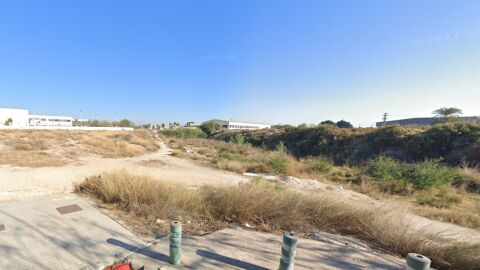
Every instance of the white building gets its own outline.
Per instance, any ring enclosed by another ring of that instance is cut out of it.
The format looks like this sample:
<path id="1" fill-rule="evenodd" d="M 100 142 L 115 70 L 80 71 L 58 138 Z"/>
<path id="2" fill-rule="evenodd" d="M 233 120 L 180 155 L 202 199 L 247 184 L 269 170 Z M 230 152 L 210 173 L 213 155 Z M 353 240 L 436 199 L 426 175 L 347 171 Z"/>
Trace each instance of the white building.
<path id="1" fill-rule="evenodd" d="M 231 130 L 239 130 L 243 129 L 250 130 L 255 130 L 260 129 L 271 128 L 271 125 L 255 123 L 244 122 L 232 121 L 224 120 L 214 119 L 201 123 L 204 124 L 213 123 L 217 124 L 222 128 L 228 129 Z"/>
<path id="2" fill-rule="evenodd" d="M 0 108 L 0 126 L 10 126 L 16 128 L 18 128 L 27 127 L 29 119 L 28 110 L 22 109 L 18 109 Z"/>
<path id="3" fill-rule="evenodd" d="M 52 127 L 59 126 L 73 126 L 73 118 L 64 116 L 42 115 L 30 115 L 28 110 L 24 109 L 20 109 L 0 108 L 0 126 L 8 126 L 14 128 L 22 128 L 38 126 Z"/>
<path id="4" fill-rule="evenodd" d="M 73 124 L 74 119 L 71 117 L 62 116 L 40 115 L 29 115 L 29 120 L 28 125 L 31 126 L 72 126 Z"/>

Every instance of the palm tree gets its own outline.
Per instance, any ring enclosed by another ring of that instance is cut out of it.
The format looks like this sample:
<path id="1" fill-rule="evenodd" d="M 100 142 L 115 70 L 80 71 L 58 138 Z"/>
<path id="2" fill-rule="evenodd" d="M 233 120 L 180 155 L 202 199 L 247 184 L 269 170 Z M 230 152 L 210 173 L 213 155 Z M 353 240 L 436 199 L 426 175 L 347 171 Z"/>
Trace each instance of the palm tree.
<path id="1" fill-rule="evenodd" d="M 434 113 L 436 118 L 437 117 L 441 119 L 437 121 L 435 122 L 437 123 L 445 123 L 452 122 L 455 120 L 454 117 L 458 117 L 462 112 L 463 111 L 458 108 L 452 107 L 444 107 L 437 110 L 433 111 L 433 115 Z"/>
<path id="2" fill-rule="evenodd" d="M 443 118 L 441 119 L 445 121 L 445 122 L 449 120 L 453 117 L 457 117 L 461 114 L 463 114 L 462 110 L 458 108 L 454 107 L 443 107 L 432 112 L 437 117 Z"/>

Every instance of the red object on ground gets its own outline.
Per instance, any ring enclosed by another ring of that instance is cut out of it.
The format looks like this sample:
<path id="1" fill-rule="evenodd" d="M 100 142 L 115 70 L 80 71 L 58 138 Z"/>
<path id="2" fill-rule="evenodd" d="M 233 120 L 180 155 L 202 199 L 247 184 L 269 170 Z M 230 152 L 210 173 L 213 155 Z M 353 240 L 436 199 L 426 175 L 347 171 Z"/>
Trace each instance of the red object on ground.
<path id="1" fill-rule="evenodd" d="M 132 268 L 130 263 L 121 263 L 117 264 L 113 266 L 110 266 L 103 269 L 105 270 L 133 270 L 133 268 Z"/>

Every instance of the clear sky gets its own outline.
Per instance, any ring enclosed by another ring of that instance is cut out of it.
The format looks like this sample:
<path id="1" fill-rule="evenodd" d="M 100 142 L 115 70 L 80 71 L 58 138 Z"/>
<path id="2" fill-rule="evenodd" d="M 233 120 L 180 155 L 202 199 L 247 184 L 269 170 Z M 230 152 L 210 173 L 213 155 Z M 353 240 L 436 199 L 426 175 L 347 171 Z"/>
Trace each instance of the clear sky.
<path id="1" fill-rule="evenodd" d="M 59 114 L 111 120 L 126 117 L 139 123 L 180 121 L 202 121 L 213 117 L 271 123 L 317 123 L 323 120 L 350 120 L 354 125 L 370 126 L 381 118 L 382 113 L 389 112 L 392 119 L 431 115 L 432 110 L 445 106 L 455 106 L 463 109 L 465 115 L 480 115 L 480 1 L 402 0 L 268 1 L 264 0 L 172 1 L 124 1 L 118 0 L 44 1 L 0 0 L 0 107 L 21 107 L 45 114 Z"/>

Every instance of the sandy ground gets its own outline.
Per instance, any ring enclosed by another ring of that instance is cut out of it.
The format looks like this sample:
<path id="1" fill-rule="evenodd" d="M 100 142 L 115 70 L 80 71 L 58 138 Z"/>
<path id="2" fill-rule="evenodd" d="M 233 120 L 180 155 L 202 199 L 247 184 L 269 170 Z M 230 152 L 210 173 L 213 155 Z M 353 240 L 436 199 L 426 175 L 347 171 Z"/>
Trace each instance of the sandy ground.
<path id="1" fill-rule="evenodd" d="M 205 184 L 234 184 L 243 181 L 247 181 L 248 177 L 200 166 L 191 161 L 175 157 L 170 155 L 170 149 L 161 142 L 161 149 L 154 153 L 136 157 L 116 159 L 110 159 L 95 157 L 90 157 L 81 161 L 80 164 L 72 164 L 62 167 L 51 167 L 29 168 L 6 166 L 0 166 L 0 202 L 22 199 L 27 199 L 33 196 L 57 194 L 60 193 L 70 193 L 73 189 L 73 184 L 82 181 L 86 177 L 98 174 L 107 171 L 126 169 L 132 174 L 145 175 L 158 179 L 177 182 L 191 186 L 199 186 Z M 149 160 L 162 160 L 165 164 L 154 167 L 144 166 L 140 162 Z"/>

